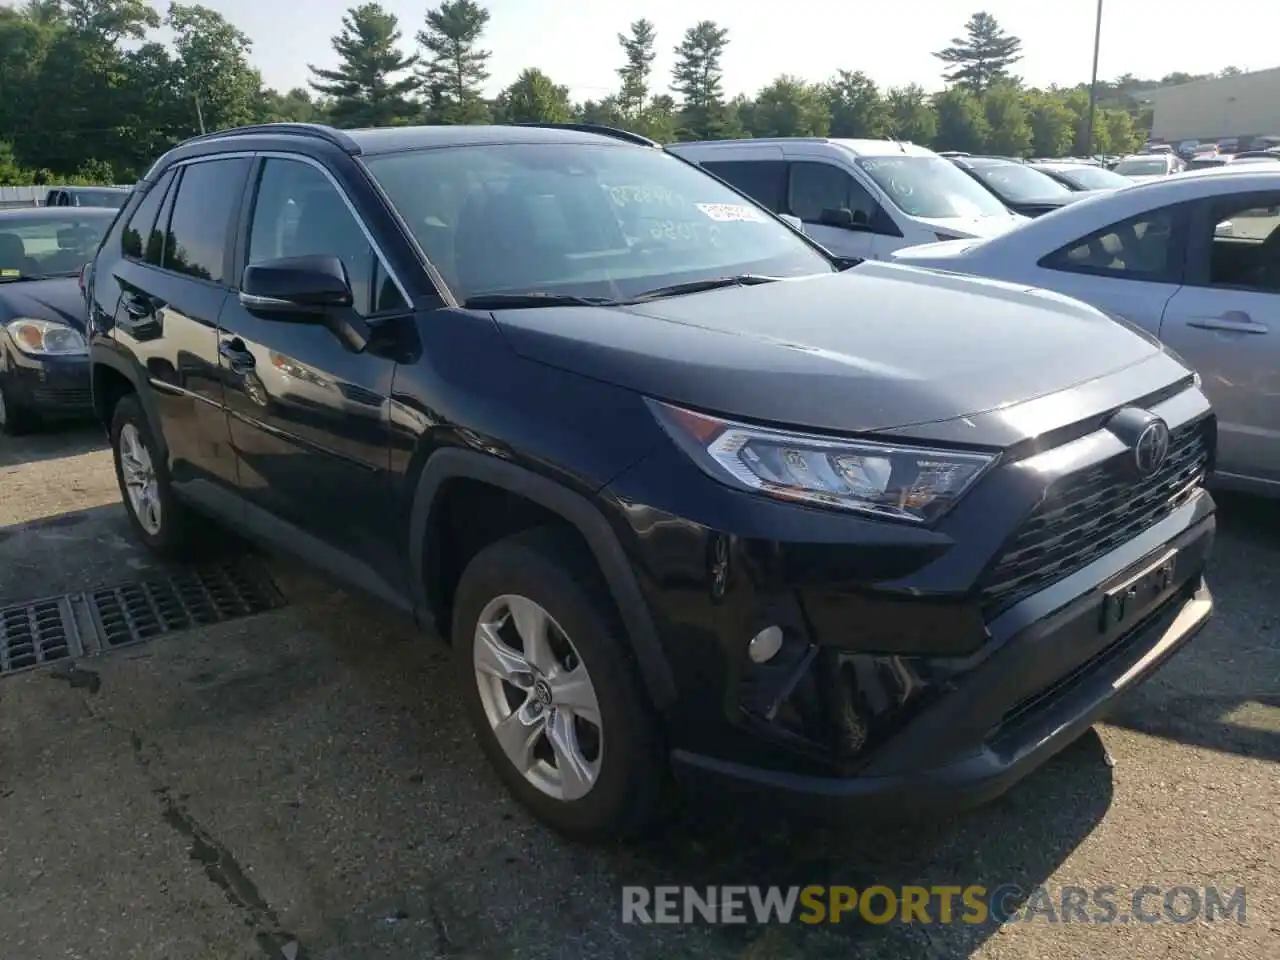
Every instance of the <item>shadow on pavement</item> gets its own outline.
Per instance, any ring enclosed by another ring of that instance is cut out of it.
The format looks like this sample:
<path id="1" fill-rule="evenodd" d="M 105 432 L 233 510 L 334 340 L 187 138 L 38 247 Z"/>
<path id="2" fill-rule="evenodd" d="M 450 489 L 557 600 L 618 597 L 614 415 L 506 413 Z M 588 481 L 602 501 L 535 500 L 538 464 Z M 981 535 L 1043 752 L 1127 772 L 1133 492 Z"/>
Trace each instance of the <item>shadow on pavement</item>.
<path id="1" fill-rule="evenodd" d="M 34 433 L 19 437 L 0 436 L 0 469 L 16 467 L 29 463 L 66 458 L 106 448 L 107 444 L 102 428 L 97 423 L 77 423 L 43 427 Z"/>

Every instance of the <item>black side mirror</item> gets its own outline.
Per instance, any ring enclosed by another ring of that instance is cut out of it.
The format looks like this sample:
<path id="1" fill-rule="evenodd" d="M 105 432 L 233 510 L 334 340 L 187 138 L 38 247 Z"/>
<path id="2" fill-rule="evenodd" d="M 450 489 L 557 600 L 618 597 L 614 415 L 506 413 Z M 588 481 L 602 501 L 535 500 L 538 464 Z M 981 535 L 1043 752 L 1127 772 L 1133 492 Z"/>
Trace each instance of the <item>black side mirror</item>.
<path id="1" fill-rule="evenodd" d="M 272 260 L 246 266 L 238 298 L 244 310 L 271 319 L 326 325 L 356 354 L 367 348 L 371 334 L 369 326 L 353 309 L 354 295 L 341 259 L 331 255 L 313 255 Z"/>
<path id="2" fill-rule="evenodd" d="M 869 221 L 864 211 L 854 211 L 847 208 L 831 208 L 822 210 L 819 219 L 821 225 L 856 231 L 865 231 L 870 229 Z"/>
<path id="3" fill-rule="evenodd" d="M 256 314 L 322 319 L 329 311 L 351 307 L 354 301 L 353 293 L 341 260 L 335 256 L 315 255 L 270 260 L 247 266 L 243 276 L 239 297 L 242 307 Z"/>

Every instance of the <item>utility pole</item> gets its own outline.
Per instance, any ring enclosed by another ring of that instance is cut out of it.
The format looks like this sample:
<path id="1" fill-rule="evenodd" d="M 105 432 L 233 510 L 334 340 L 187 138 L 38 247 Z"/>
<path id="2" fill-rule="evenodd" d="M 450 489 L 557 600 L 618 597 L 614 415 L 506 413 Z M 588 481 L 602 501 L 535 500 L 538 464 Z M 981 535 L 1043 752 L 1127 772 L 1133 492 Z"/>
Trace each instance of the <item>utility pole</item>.
<path id="1" fill-rule="evenodd" d="M 201 135 L 205 135 L 206 131 L 199 95 L 195 93 L 194 98 L 200 132 Z M 1096 63 L 1095 65 L 1095 74 L 1096 72 Z"/>
<path id="2" fill-rule="evenodd" d="M 1096 109 L 1098 69 L 1103 1 L 1098 0 L 1096 13 L 1095 34 L 1088 114 L 1086 123 L 1085 156 L 1092 156 L 1094 140 L 1093 135 Z"/>

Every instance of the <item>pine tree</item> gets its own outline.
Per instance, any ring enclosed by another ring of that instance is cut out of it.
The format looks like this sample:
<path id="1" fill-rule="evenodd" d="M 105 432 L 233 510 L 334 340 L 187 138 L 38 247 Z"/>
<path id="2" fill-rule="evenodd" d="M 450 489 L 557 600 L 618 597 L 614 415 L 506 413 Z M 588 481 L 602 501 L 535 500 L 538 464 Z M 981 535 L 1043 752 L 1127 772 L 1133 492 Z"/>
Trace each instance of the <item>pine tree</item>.
<path id="1" fill-rule="evenodd" d="M 673 72 L 672 89 L 682 97 L 681 134 L 694 139 L 711 139 L 720 135 L 724 126 L 725 116 L 723 95 L 721 59 L 728 42 L 728 30 L 717 25 L 714 21 L 704 20 L 687 30 L 682 43 L 675 48 L 677 59 Z"/>
<path id="2" fill-rule="evenodd" d="M 966 22 L 966 38 L 954 38 L 950 46 L 933 55 L 954 68 L 944 74 L 944 79 L 981 94 L 995 83 L 1009 78 L 1008 67 L 1021 60 L 1021 39 L 1007 34 L 993 16 L 985 12 L 977 12 Z"/>
<path id="3" fill-rule="evenodd" d="M 491 52 L 480 48 L 479 44 L 490 18 L 490 12 L 471 0 L 445 0 L 442 4 L 426 13 L 425 28 L 417 34 L 418 43 L 430 54 L 422 79 L 434 109 L 432 121 L 450 123 L 474 123 L 487 121 L 489 112 L 482 93 L 483 85 L 489 77 L 487 65 Z"/>
<path id="4" fill-rule="evenodd" d="M 655 55 L 656 28 L 648 19 L 640 19 L 630 24 L 631 36 L 618 34 L 618 40 L 624 51 L 626 62 L 617 72 L 621 80 L 621 88 L 617 99 L 623 115 L 629 119 L 638 118 L 642 113 L 648 100 L 648 81 Z"/>
<path id="5" fill-rule="evenodd" d="M 412 68 L 417 62 L 417 56 L 405 56 L 396 48 L 401 36 L 397 17 L 372 1 L 348 10 L 343 19 L 343 30 L 331 40 L 333 48 L 340 58 L 340 65 L 332 70 L 308 66 L 317 79 L 310 82 L 312 88 L 332 101 L 329 113 L 332 122 L 337 126 L 354 127 L 396 125 L 411 121 L 417 110 L 408 98 L 418 88 L 418 79 L 412 75 L 396 79 L 396 75 Z"/>

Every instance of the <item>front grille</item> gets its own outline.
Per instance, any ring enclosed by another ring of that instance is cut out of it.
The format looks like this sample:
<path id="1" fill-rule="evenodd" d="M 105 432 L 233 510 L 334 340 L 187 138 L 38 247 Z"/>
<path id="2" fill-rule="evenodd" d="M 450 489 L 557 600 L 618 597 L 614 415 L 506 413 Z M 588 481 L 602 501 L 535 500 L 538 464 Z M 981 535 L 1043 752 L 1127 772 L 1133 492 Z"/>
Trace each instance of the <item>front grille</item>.
<path id="1" fill-rule="evenodd" d="M 35 387 L 33 391 L 33 399 L 38 406 L 47 407 L 78 408 L 88 408 L 91 404 L 91 396 L 89 387 L 78 388 Z"/>
<path id="2" fill-rule="evenodd" d="M 1134 480 L 1126 471 L 1126 461 L 1133 455 L 1128 451 L 1098 466 L 1064 478 L 1052 485 L 982 580 L 980 587 L 985 610 L 991 615 L 1073 573 L 1141 533 L 1187 502 L 1204 481 L 1209 457 L 1207 421 L 1201 420 L 1172 431 L 1168 456 L 1162 468 L 1148 478 Z"/>

